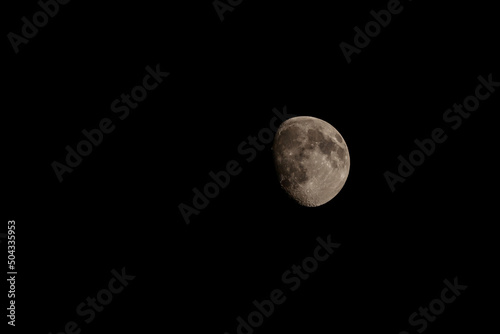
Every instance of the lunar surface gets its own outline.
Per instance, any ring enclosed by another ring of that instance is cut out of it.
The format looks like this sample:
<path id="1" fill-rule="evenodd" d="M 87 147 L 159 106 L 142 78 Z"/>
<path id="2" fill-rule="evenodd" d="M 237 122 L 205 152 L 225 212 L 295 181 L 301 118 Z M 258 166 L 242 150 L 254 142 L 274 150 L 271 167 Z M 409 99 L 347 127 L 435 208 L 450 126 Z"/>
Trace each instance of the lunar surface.
<path id="1" fill-rule="evenodd" d="M 273 153 L 275 166 L 281 186 L 289 195 L 301 205 L 308 207 L 315 207 L 325 204 L 338 194 L 346 182 L 350 166 L 350 158 L 347 146 L 342 136 L 332 125 L 320 119 L 308 116 L 292 117 L 282 123 L 278 129 L 273 144 Z"/>

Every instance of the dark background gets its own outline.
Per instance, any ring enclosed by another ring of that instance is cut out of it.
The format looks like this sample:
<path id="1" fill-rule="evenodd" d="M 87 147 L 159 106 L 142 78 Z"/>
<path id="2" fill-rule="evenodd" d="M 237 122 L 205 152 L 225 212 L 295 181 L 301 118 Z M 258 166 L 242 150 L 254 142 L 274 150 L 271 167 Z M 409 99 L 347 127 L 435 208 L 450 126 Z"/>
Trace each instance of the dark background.
<path id="1" fill-rule="evenodd" d="M 404 10 L 348 65 L 338 45 L 343 41 L 353 44 L 354 26 L 362 27 L 371 19 L 370 10 L 386 9 L 387 1 L 338 1 L 334 3 L 246 0 L 220 21 L 210 1 L 190 2 L 69 2 L 17 55 L 5 37 L 3 119 L 4 137 L 4 233 L 9 218 L 17 221 L 17 331 L 60 332 L 68 321 L 78 321 L 83 333 L 175 331 L 236 334 L 236 318 L 253 311 L 252 301 L 267 299 L 274 288 L 284 289 L 287 299 L 255 333 L 346 333 L 375 332 L 396 333 L 409 328 L 408 316 L 440 295 L 444 279 L 457 279 L 469 288 L 427 328 L 427 333 L 485 332 L 496 314 L 492 308 L 494 228 L 497 219 L 493 202 L 497 124 L 490 119 L 498 112 L 498 91 L 455 131 L 446 126 L 448 139 L 392 194 L 383 176 L 385 171 L 397 172 L 398 155 L 407 156 L 415 147 L 413 140 L 428 138 L 435 127 L 444 127 L 443 112 L 474 92 L 479 74 L 500 81 L 498 66 L 498 21 L 491 3 L 463 2 L 443 4 L 427 1 L 402 2 Z M 240 143 L 269 125 L 273 107 L 281 111 L 285 105 L 291 114 L 318 117 L 332 124 L 346 140 L 351 158 L 350 174 L 342 191 L 330 202 L 318 208 L 299 207 L 282 192 L 273 168 L 271 144 L 248 164 L 236 149 Z M 177 208 L 180 203 L 191 205 L 193 187 L 201 188 L 209 181 L 208 172 L 221 170 L 230 159 L 241 161 L 242 172 L 187 226 Z M 81 130 L 93 128 L 105 117 L 112 118 L 117 128 L 60 184 L 50 163 L 64 160 L 66 144 L 74 147 L 83 138 Z M 295 292 L 290 292 L 281 281 L 281 274 L 313 253 L 317 237 L 329 235 L 342 246 Z M 171 75 L 121 122 L 110 110 L 111 102 L 142 82 L 146 67 L 158 64 Z M 108 285 L 112 268 L 137 276 L 88 326 L 75 313 L 76 306 Z M 3 4 L 4 37 L 9 31 L 19 33 L 24 15 L 30 18 L 39 8 L 35 0 Z"/>

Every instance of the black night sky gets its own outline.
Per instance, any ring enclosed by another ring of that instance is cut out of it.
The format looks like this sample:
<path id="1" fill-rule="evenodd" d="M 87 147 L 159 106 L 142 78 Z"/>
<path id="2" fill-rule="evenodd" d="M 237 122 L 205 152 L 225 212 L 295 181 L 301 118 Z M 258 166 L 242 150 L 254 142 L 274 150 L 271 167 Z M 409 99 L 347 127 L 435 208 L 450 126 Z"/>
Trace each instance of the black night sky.
<path id="1" fill-rule="evenodd" d="M 430 1 L 343 1 L 334 3 L 242 0 L 156 2 L 152 1 L 102 2 L 34 0 L 4 4 L 4 80 L 3 129 L 4 201 L 0 235 L 6 279 L 7 275 L 8 220 L 16 221 L 15 328 L 3 317 L 5 332 L 67 333 L 158 332 L 254 334 L 298 332 L 313 333 L 425 333 L 488 332 L 494 322 L 495 223 L 496 123 L 492 120 L 498 111 L 500 88 L 498 20 L 493 4 L 463 3 L 436 4 Z M 346 184 L 335 198 L 318 208 L 300 207 L 280 187 L 273 161 L 272 142 L 259 140 L 259 133 L 282 123 L 286 115 L 311 116 L 327 121 L 341 133 L 349 149 L 351 167 Z M 193 203 L 194 196 L 223 171 L 230 177 L 213 197 Z M 3 283 L 3 312 L 8 315 L 10 284 Z M 183 216 L 180 206 L 192 208 L 192 214 Z"/>

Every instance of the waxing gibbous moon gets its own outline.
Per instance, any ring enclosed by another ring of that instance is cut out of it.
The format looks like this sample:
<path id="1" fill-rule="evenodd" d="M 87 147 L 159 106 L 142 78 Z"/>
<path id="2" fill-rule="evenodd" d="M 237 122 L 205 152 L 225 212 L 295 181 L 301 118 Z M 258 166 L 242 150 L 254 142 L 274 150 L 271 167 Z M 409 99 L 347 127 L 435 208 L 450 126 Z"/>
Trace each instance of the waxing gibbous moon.
<path id="1" fill-rule="evenodd" d="M 350 157 L 345 141 L 338 131 L 330 124 L 318 118 L 306 116 L 300 116 L 291 118 L 282 123 L 276 133 L 273 145 L 273 154 L 276 170 L 281 186 L 288 194 L 292 198 L 301 205 L 308 207 L 315 207 L 325 204 L 337 195 L 344 185 L 348 176 L 350 165 Z"/>

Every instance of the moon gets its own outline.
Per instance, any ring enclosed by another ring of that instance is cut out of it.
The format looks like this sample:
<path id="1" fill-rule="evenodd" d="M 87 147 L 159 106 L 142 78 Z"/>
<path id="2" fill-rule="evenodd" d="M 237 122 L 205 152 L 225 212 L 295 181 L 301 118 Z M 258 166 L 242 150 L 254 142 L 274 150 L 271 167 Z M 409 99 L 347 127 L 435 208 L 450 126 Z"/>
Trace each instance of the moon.
<path id="1" fill-rule="evenodd" d="M 301 205 L 308 207 L 316 207 L 327 203 L 337 195 L 343 187 L 347 179 L 350 167 L 350 158 L 346 142 L 341 135 L 332 125 L 318 118 L 307 116 L 300 116 L 291 118 L 282 123 L 276 133 L 272 149 L 274 161 L 280 184 L 289 196 Z"/>

